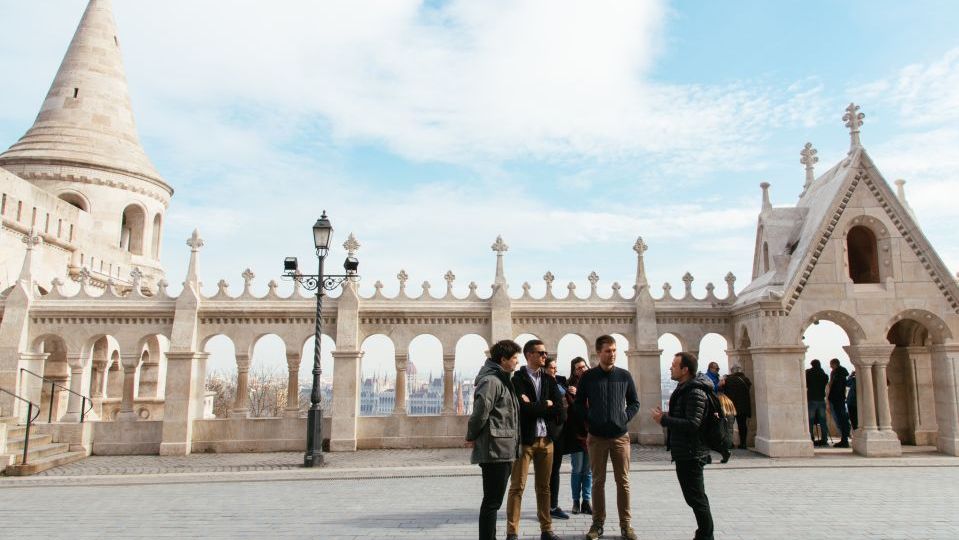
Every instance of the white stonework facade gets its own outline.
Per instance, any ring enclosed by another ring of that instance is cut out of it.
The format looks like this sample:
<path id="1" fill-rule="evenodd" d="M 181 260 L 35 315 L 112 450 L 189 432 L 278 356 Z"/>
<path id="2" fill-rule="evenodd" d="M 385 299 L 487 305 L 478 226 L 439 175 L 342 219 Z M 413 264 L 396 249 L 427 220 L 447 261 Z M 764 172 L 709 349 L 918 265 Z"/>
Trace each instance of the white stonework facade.
<path id="1" fill-rule="evenodd" d="M 835 322 L 847 332 L 851 345 L 846 349 L 859 374 L 859 429 L 853 434 L 854 451 L 869 456 L 899 455 L 902 444 L 933 445 L 946 454 L 959 455 L 959 287 L 918 226 L 906 202 L 901 182 L 893 191 L 858 140 L 863 116 L 852 104 L 844 118 L 852 136 L 848 156 L 819 177 L 814 175 L 815 150 L 808 144 L 801 154 L 807 179 L 796 207 L 773 208 L 764 183 L 751 283 L 737 293 L 731 273 L 718 295 L 710 283 L 703 299 L 692 295 L 692 275 L 683 276 L 684 289 L 675 295 L 668 284 L 654 298 L 644 267 L 645 242 L 636 240 L 636 280 L 624 288 L 614 283 L 609 298 L 599 295 L 599 276 L 590 275 L 591 290 L 580 297 L 572 286 L 557 296 L 552 275 L 547 272 L 545 297 L 534 298 L 525 284 L 520 295 L 509 294 L 505 262 L 508 246 L 499 237 L 493 245 L 496 261 L 492 295 L 480 296 L 474 283 L 465 298 L 454 296 L 452 272 L 439 296 L 426 282 L 421 291 L 409 292 L 403 272 L 397 297 L 385 297 L 378 282 L 366 297 L 350 282 L 324 304 L 323 329 L 335 342 L 332 404 L 326 404 L 323 431 L 333 452 L 360 448 L 460 446 L 466 429 L 461 396 L 455 400 L 456 345 L 464 336 L 479 335 L 488 343 L 532 333 L 554 351 L 565 334 L 576 334 L 590 344 L 601 334 L 620 334 L 628 340 L 627 362 L 644 404 L 661 403 L 660 336 L 669 332 L 694 353 L 704 335 L 715 332 L 727 339 L 730 362 L 741 364 L 754 383 L 754 446 L 769 456 L 811 456 L 803 373 L 805 328 L 823 319 Z M 108 0 L 91 0 L 33 128 L 0 157 L 3 226 L 0 237 L 4 269 L 0 327 L 0 386 L 42 405 L 41 423 L 53 419 L 44 429 L 79 450 L 103 454 L 173 454 L 304 449 L 306 427 L 302 412 L 294 407 L 281 418 L 249 418 L 246 391 L 253 348 L 262 335 L 275 334 L 285 342 L 291 403 L 298 403 L 301 350 L 314 331 L 315 300 L 296 287 L 289 297 L 278 295 L 275 281 L 264 298 L 251 294 L 252 272 L 245 273 L 243 292 L 234 296 L 223 280 L 215 296 L 202 296 L 198 280 L 202 240 L 197 232 L 188 241 L 190 262 L 184 288 L 174 297 L 168 292 L 159 252 L 164 214 L 174 192 L 151 165 L 138 141 L 123 71 L 120 47 Z M 423 334 L 435 335 L 443 347 L 443 399 L 440 416 L 407 415 L 406 373 L 410 341 Z M 360 417 L 362 342 L 376 333 L 390 336 L 396 351 L 396 391 L 392 416 Z M 204 388 L 208 340 L 223 334 L 235 343 L 238 392 L 230 418 L 205 418 L 210 400 Z M 663 430 L 641 413 L 630 426 L 633 437 L 643 444 L 663 444 Z M 51 412 L 47 389 L 20 369 L 28 368 L 77 392 L 54 398 Z M 26 414 L 14 399 L 0 394 L 2 416 Z M 84 402 L 80 395 L 93 399 L 92 421 L 77 426 Z M 354 253 L 360 245 L 351 237 L 345 248 Z"/>

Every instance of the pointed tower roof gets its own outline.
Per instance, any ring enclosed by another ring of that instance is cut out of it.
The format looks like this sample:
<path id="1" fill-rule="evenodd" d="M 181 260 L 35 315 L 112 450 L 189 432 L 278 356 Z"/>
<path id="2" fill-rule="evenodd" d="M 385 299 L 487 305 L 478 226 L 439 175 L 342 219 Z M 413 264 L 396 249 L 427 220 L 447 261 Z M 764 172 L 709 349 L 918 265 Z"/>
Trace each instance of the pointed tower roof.
<path id="1" fill-rule="evenodd" d="M 58 165 L 71 165 L 131 174 L 158 185 L 172 194 L 171 189 L 157 172 L 140 144 L 130 100 L 117 31 L 110 0 L 90 0 L 34 124 L 21 139 L 0 156 L 0 166 L 29 164 Z"/>

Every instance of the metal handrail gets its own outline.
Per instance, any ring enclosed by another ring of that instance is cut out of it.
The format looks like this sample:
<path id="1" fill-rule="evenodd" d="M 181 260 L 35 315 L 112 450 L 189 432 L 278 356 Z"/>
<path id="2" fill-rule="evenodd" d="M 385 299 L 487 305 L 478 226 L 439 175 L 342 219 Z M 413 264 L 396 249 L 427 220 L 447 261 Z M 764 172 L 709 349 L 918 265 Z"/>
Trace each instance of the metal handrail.
<path id="1" fill-rule="evenodd" d="M 40 414 L 40 409 L 39 405 L 35 404 L 28 400 L 18 395 L 3 388 L 0 388 L 0 392 L 5 393 L 27 404 L 28 408 L 27 413 L 27 420 L 25 430 L 22 459 L 21 464 L 26 466 L 28 457 L 30 430 L 32 424 Z M 36 413 L 33 412 L 35 407 Z"/>
<path id="2" fill-rule="evenodd" d="M 50 405 L 48 413 L 48 423 L 52 423 L 52 418 L 54 399 L 55 395 L 54 388 L 57 387 L 79 397 L 82 399 L 81 407 L 80 424 L 84 422 L 86 414 L 92 410 L 95 406 L 92 399 L 88 397 L 73 391 L 66 387 L 57 383 L 50 379 L 40 375 L 25 368 L 20 368 L 20 372 L 25 372 L 51 384 L 50 401 Z M 89 408 L 86 407 L 87 401 L 91 402 Z"/>

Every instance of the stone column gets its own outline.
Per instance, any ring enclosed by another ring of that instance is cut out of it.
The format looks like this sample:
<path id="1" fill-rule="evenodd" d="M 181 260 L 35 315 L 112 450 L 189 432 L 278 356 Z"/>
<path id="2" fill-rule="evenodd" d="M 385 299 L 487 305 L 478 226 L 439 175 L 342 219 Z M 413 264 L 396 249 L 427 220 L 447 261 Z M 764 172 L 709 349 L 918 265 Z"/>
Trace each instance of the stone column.
<path id="1" fill-rule="evenodd" d="M 286 357 L 288 368 L 288 376 L 287 405 L 284 411 L 284 416 L 296 418 L 300 416 L 299 391 L 299 385 L 298 374 L 301 363 L 300 352 L 293 352 L 287 351 Z"/>
<path id="2" fill-rule="evenodd" d="M 330 439 L 330 451 L 355 451 L 357 447 L 357 421 L 359 414 L 360 383 L 361 351 L 335 351 L 332 353 L 334 360 L 333 400 Z"/>
<path id="3" fill-rule="evenodd" d="M 88 381 L 87 377 L 89 372 L 87 368 L 89 365 L 90 356 L 80 353 L 74 353 L 68 352 L 66 356 L 67 362 L 71 372 L 70 379 L 70 389 L 73 393 L 69 393 L 67 412 L 61 419 L 62 422 L 79 422 L 83 405 L 83 401 L 80 396 L 85 385 L 83 383 Z"/>
<path id="4" fill-rule="evenodd" d="M 896 432 L 892 430 L 886 376 L 886 370 L 895 346 L 891 344 L 872 344 L 852 345 L 844 347 L 856 368 L 857 374 L 857 401 L 860 426 L 856 431 L 852 441 L 853 450 L 859 454 L 872 457 L 901 455 L 901 445 Z"/>
<path id="5" fill-rule="evenodd" d="M 914 411 L 913 417 L 914 441 L 916 445 L 935 445 L 938 431 L 935 413 L 936 409 L 934 391 L 934 383 L 932 371 L 931 356 L 929 347 L 923 346 L 919 347 L 911 347 L 907 349 L 913 384 L 911 388 L 912 396 L 911 407 Z"/>
<path id="6" fill-rule="evenodd" d="M 755 391 L 755 404 L 757 425 L 755 443 L 756 450 L 771 457 L 809 457 L 814 456 L 812 442 L 809 438 L 806 417 L 805 393 L 803 389 L 804 375 L 803 363 L 806 348 L 801 346 L 758 346 L 749 349 L 753 364 L 753 380 Z"/>
<path id="7" fill-rule="evenodd" d="M 166 352 L 167 366 L 162 435 L 160 447 L 160 455 L 189 455 L 192 450 L 192 432 L 194 420 L 202 419 L 205 388 L 206 364 L 209 354 L 204 352 Z"/>
<path id="8" fill-rule="evenodd" d="M 250 358 L 246 355 L 236 354 L 237 372 L 237 381 L 234 405 L 230 413 L 231 418 L 249 418 L 249 378 Z"/>
<path id="9" fill-rule="evenodd" d="M 442 415 L 448 416 L 455 415 L 454 392 L 454 380 L 455 354 L 443 354 L 444 381 L 444 385 Z"/>
<path id="10" fill-rule="evenodd" d="M 638 442 L 643 445 L 662 445 L 665 441 L 663 428 L 652 420 L 648 410 L 661 404 L 662 389 L 661 385 L 660 358 L 662 350 L 658 348 L 643 348 L 627 351 L 628 365 L 636 386 L 641 406 L 639 411 L 631 424 L 631 431 L 635 430 Z"/>
<path id="11" fill-rule="evenodd" d="M 940 452 L 950 455 L 959 456 L 959 343 L 948 343 L 943 345 L 934 345 L 930 348 L 932 356 L 932 367 L 934 386 L 936 418 L 938 433 L 936 445 Z"/>
<path id="12" fill-rule="evenodd" d="M 92 364 L 91 381 L 91 398 L 98 400 L 102 400 L 104 397 L 105 373 L 107 365 L 106 360 L 97 360 L 95 359 Z"/>
<path id="13" fill-rule="evenodd" d="M 140 362 L 141 354 L 126 353 L 121 355 L 121 363 L 124 375 L 123 384 L 122 397 L 119 411 L 117 417 L 117 421 L 137 421 L 137 416 L 134 407 L 134 399 L 136 370 Z"/>
<path id="14" fill-rule="evenodd" d="M 407 377 L 408 355 L 395 354 L 395 367 L 396 371 L 395 384 L 395 396 L 393 416 L 405 416 L 407 413 Z"/>

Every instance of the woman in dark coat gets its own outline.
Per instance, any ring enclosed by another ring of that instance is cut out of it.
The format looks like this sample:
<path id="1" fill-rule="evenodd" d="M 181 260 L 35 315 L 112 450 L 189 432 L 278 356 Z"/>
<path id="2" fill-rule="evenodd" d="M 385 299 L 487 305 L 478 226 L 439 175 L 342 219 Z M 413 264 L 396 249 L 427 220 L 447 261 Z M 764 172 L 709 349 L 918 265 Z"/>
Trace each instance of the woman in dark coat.
<path id="1" fill-rule="evenodd" d="M 747 448 L 748 420 L 751 416 L 751 407 L 750 390 L 752 383 L 745 375 L 740 366 L 733 366 L 731 369 L 731 374 L 726 377 L 723 387 L 724 393 L 730 398 L 734 405 L 736 410 L 736 420 L 739 432 L 740 441 L 739 448 L 743 449 Z"/>

